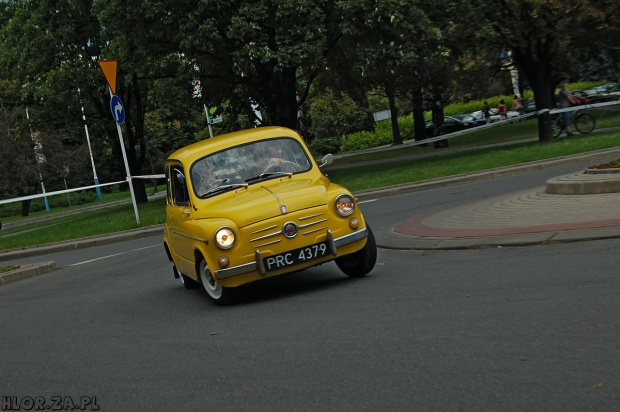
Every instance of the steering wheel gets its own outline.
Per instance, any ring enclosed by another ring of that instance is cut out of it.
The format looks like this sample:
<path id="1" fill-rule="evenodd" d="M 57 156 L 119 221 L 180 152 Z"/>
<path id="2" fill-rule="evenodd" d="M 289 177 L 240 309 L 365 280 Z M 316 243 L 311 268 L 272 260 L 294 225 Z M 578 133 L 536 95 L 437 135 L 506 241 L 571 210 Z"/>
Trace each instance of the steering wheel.
<path id="1" fill-rule="evenodd" d="M 273 164 L 269 165 L 263 170 L 262 174 L 269 173 L 279 172 L 288 173 L 293 173 L 299 171 L 297 164 L 293 162 L 289 161 L 283 161 L 279 164 Z"/>

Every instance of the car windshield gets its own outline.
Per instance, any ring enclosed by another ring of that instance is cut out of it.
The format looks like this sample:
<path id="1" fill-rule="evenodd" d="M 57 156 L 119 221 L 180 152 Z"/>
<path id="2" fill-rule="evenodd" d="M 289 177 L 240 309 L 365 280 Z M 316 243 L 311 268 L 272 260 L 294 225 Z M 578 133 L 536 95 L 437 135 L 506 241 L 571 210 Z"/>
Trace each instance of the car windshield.
<path id="1" fill-rule="evenodd" d="M 261 180 L 277 176 L 290 175 L 307 171 L 311 169 L 311 163 L 305 150 L 299 142 L 290 138 L 278 138 L 258 141 L 230 148 L 207 156 L 196 161 L 191 168 L 191 178 L 194 191 L 197 197 L 206 197 L 227 190 L 248 185 Z"/>

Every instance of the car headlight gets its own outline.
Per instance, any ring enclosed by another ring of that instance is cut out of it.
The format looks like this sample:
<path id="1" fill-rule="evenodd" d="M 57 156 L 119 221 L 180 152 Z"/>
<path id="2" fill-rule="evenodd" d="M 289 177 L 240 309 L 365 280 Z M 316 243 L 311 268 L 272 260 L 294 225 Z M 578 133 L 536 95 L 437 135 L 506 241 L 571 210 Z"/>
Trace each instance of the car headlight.
<path id="1" fill-rule="evenodd" d="M 338 214 L 342 216 L 349 216 L 354 212 L 355 208 L 355 199 L 351 196 L 346 194 L 342 194 L 337 197 L 335 203 L 335 207 Z"/>
<path id="2" fill-rule="evenodd" d="M 236 235 L 232 228 L 228 227 L 220 227 L 215 233 L 215 242 L 218 247 L 222 249 L 229 249 L 233 247 L 236 239 Z"/>

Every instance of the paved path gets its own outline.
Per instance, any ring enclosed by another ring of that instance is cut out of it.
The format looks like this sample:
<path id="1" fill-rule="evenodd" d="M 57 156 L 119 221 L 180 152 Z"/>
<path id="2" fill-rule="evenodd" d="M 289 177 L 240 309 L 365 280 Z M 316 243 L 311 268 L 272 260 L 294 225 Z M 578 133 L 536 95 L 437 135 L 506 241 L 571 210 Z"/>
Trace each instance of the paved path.
<path id="1" fill-rule="evenodd" d="M 509 197 L 501 196 L 420 216 L 415 216 L 399 224 L 392 230 L 381 234 L 379 242 L 383 247 L 403 249 L 454 249 L 545 244 L 553 242 L 587 240 L 603 238 L 620 237 L 620 193 L 614 193 L 579 195 L 556 195 L 546 193 L 544 186 L 534 190 L 522 191 Z"/>

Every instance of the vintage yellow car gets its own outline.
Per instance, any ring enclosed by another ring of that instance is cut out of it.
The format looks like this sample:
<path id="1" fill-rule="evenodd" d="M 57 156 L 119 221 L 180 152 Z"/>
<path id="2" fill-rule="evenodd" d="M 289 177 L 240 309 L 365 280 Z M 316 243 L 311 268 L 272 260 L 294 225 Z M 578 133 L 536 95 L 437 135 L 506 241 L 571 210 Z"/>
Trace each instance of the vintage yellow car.
<path id="1" fill-rule="evenodd" d="M 163 242 L 168 257 L 173 264 L 173 273 L 188 288 L 202 286 L 211 300 L 222 306 L 233 302 L 235 287 L 265 278 L 294 272 L 334 260 L 339 268 L 348 276 L 361 277 L 373 270 L 377 254 L 374 236 L 357 206 L 355 197 L 343 187 L 330 181 L 313 158 L 303 140 L 295 131 L 281 127 L 263 127 L 224 135 L 193 144 L 176 151 L 167 160 L 165 170 L 167 185 L 166 221 Z M 320 167 L 332 163 L 333 156 L 326 155 Z"/>

